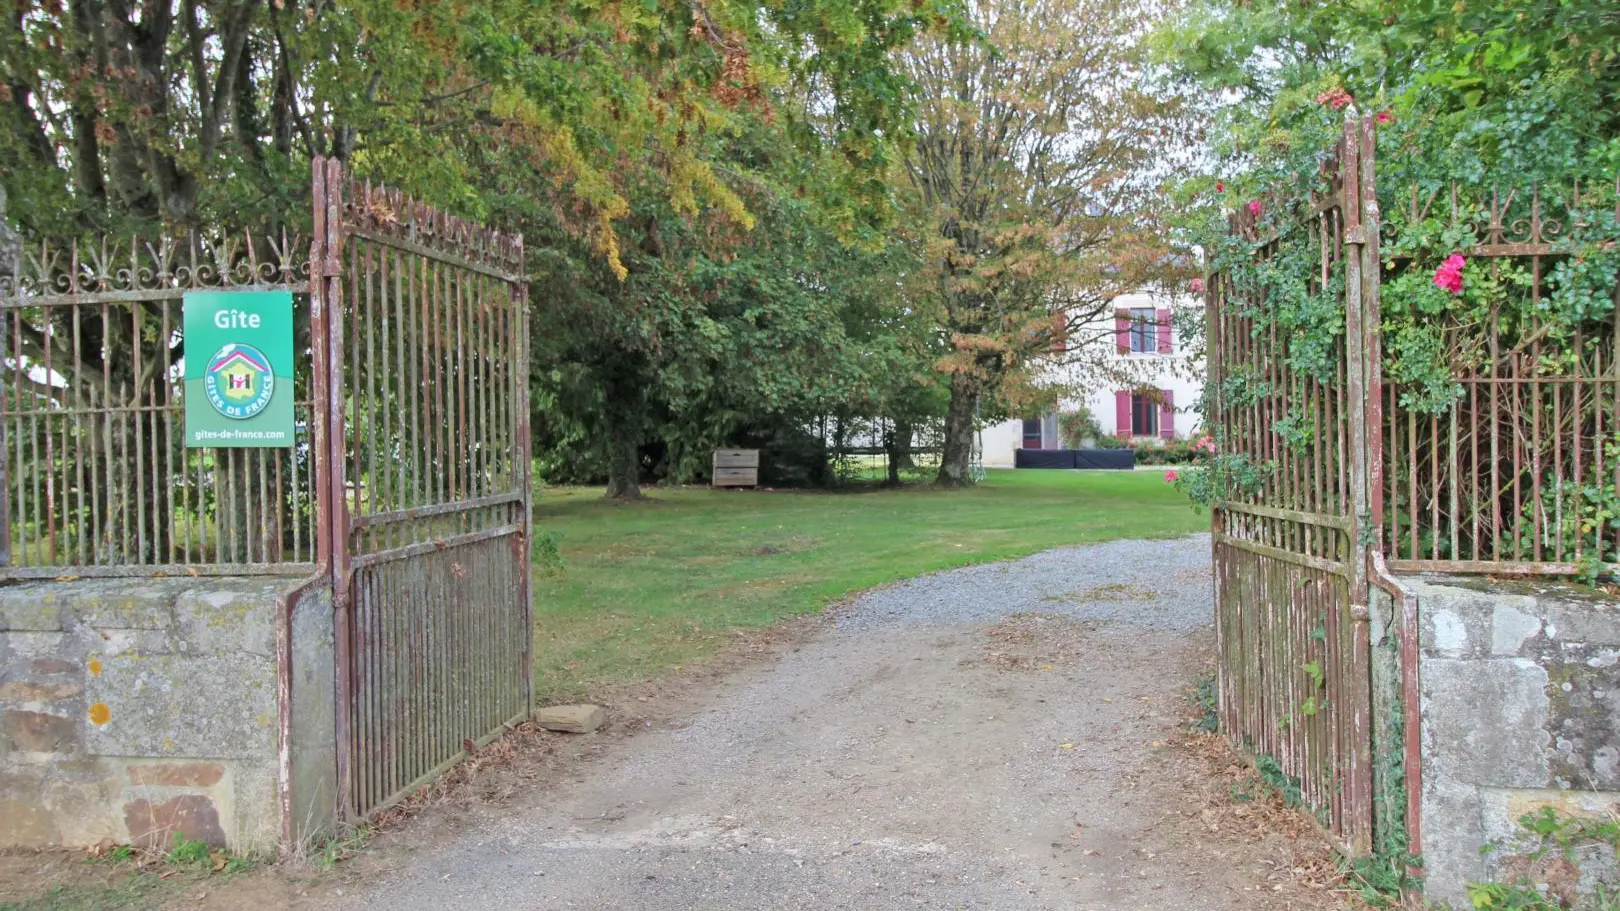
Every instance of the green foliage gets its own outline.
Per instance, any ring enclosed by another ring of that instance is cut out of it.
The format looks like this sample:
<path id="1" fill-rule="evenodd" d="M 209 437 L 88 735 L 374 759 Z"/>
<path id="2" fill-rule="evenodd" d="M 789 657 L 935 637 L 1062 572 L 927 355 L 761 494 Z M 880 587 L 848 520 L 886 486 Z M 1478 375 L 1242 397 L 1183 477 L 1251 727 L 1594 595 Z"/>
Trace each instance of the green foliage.
<path id="1" fill-rule="evenodd" d="M 1215 733 L 1219 728 L 1217 677 L 1212 673 L 1206 673 L 1197 679 L 1189 694 L 1189 699 L 1198 714 L 1190 726 L 1195 731 L 1206 733 Z"/>
<path id="2" fill-rule="evenodd" d="M 1609 885 L 1599 883 L 1590 897 L 1577 900 L 1578 869 L 1569 863 L 1582 848 L 1607 848 L 1615 857 L 1620 857 L 1620 822 L 1611 816 L 1595 818 L 1564 816 L 1551 806 L 1521 816 L 1518 822 L 1523 836 L 1512 844 L 1497 840 L 1481 848 L 1483 854 L 1503 854 L 1511 851 L 1516 862 L 1514 869 L 1523 871 L 1506 882 L 1470 883 L 1467 889 L 1472 908 L 1493 911 L 1556 911 L 1577 907 L 1583 911 L 1620 911 L 1620 891 Z"/>
<path id="3" fill-rule="evenodd" d="M 1106 436 L 1095 416 L 1085 406 L 1079 406 L 1073 409 L 1061 412 L 1058 416 L 1058 426 L 1063 445 L 1068 448 L 1079 448 L 1088 443 L 1094 444 L 1103 441 Z"/>
<path id="4" fill-rule="evenodd" d="M 231 874 L 245 871 L 252 868 L 255 862 L 252 858 L 212 847 L 206 842 L 190 839 L 181 833 L 175 833 L 170 848 L 163 857 L 164 862 L 173 866 L 191 869 L 198 872 Z"/>
<path id="5" fill-rule="evenodd" d="M 1179 472 L 1174 484 L 1176 488 L 1189 498 L 1196 506 L 1207 509 L 1223 500 L 1252 494 L 1260 489 L 1267 474 L 1272 470 L 1269 465 L 1257 465 L 1244 454 L 1217 452 L 1208 457 L 1204 463 Z"/>
<path id="6" fill-rule="evenodd" d="M 1521 552 L 1533 553 L 1538 543 L 1544 552 L 1562 550 L 1572 554 L 1578 546 L 1582 552 L 1582 580 L 1594 586 L 1617 554 L 1613 541 L 1615 529 L 1620 529 L 1620 495 L 1611 484 L 1579 484 L 1562 478 L 1547 478 L 1542 485 L 1540 501 L 1528 497 L 1522 512 L 1524 530 L 1518 543 Z M 1620 448 L 1611 442 L 1607 447 L 1611 454 L 1620 453 Z"/>
<path id="7" fill-rule="evenodd" d="M 186 865 L 196 865 L 205 864 L 210 861 L 210 846 L 205 842 L 189 839 L 181 833 L 175 833 L 170 850 L 165 856 L 165 860 L 171 864 Z"/>
<path id="8" fill-rule="evenodd" d="M 565 567 L 560 548 L 561 534 L 548 529 L 535 528 L 533 534 L 533 542 L 532 561 L 537 574 L 548 577 L 560 576 L 564 572 Z"/>
<path id="9" fill-rule="evenodd" d="M 225 231 L 266 222 L 308 231 L 310 160 L 335 156 L 356 176 L 381 181 L 448 210 L 524 234 L 531 280 L 537 454 L 545 474 L 692 477 L 706 448 L 751 425 L 789 426 L 836 408 L 867 414 L 929 412 L 935 339 L 913 332 L 898 298 L 907 271 L 904 233 L 895 225 L 894 170 L 910 133 L 914 86 L 895 65 L 896 51 L 926 34 L 971 41 L 957 0 L 812 0 L 787 6 L 743 0 L 599 4 L 591 0 L 478 0 L 463 4 L 401 4 L 380 0 L 107 4 L 93 1 L 71 17 L 51 3 L 23 0 L 0 30 L 0 187 L 9 193 L 10 213 L 28 238 L 175 225 Z"/>
<path id="10" fill-rule="evenodd" d="M 1310 679 L 1315 688 L 1320 689 L 1325 688 L 1325 674 L 1320 661 L 1313 661 L 1305 664 L 1302 668 Z"/>
<path id="11" fill-rule="evenodd" d="M 311 855 L 317 868 L 323 871 L 329 871 L 360 852 L 375 833 L 371 828 L 364 826 L 346 827 L 316 843 Z"/>
<path id="12" fill-rule="evenodd" d="M 1125 442 L 1126 447 L 1134 450 L 1136 464 L 1149 466 L 1156 465 L 1196 465 L 1208 462 L 1212 454 L 1196 440 L 1175 439 L 1157 443 L 1138 444 L 1134 441 Z"/>
<path id="13" fill-rule="evenodd" d="M 1116 298 L 1153 282 L 1184 278 L 1190 258 L 1173 256 L 1160 226 L 1159 174 L 1182 154 L 1190 124 L 1182 101 L 1150 80 L 1143 38 L 1162 7 L 1112 0 L 965 0 L 966 18 L 987 40 L 922 39 L 901 56 L 901 65 L 921 89 L 914 119 L 915 142 L 904 160 L 905 213 L 919 229 L 918 311 L 947 348 L 934 361 L 950 385 L 940 483 L 966 485 L 975 415 L 985 407 L 1023 413 L 1052 395 L 1049 366 L 1062 365 L 1072 385 L 1119 381 L 1112 346 L 1095 343 L 1097 323 L 1111 319 Z"/>
<path id="14" fill-rule="evenodd" d="M 1255 756 L 1255 767 L 1263 782 L 1277 793 L 1287 807 L 1296 808 L 1304 805 L 1300 779 L 1286 773 L 1274 757 L 1264 754 Z"/>
<path id="15" fill-rule="evenodd" d="M 1612 331 L 1620 256 L 1616 179 L 1620 172 L 1620 111 L 1611 102 L 1620 85 L 1620 10 L 1605 0 L 1440 3 L 1381 0 L 1358 4 L 1252 4 L 1238 0 L 1194 0 L 1183 17 L 1154 36 L 1157 55 L 1175 82 L 1208 92 L 1207 170 L 1180 183 L 1180 231 L 1207 250 L 1212 268 L 1227 282 L 1226 301 L 1254 320 L 1254 345 L 1287 340 L 1289 365 L 1298 375 L 1334 382 L 1345 313 L 1335 297 L 1345 278 L 1322 248 L 1316 203 L 1329 197 L 1327 160 L 1348 121 L 1376 114 L 1377 197 L 1379 202 L 1382 370 L 1408 412 L 1442 415 L 1465 396 L 1462 378 L 1504 368 L 1488 362 L 1502 351 L 1540 350 L 1528 369 L 1541 377 L 1593 369 Z M 1581 541 L 1589 578 L 1613 552 L 1601 534 L 1613 517 L 1613 504 L 1549 477 L 1545 502 L 1531 504 L 1554 528 L 1540 528 L 1540 546 Z M 1221 409 L 1246 409 L 1279 393 L 1268 379 L 1235 370 L 1225 376 L 1215 400 Z M 1534 268 L 1527 257 L 1475 255 L 1481 245 L 1529 241 L 1532 230 L 1554 250 Z M 1312 429 L 1302 415 L 1283 413 L 1270 420 L 1290 448 L 1314 445 Z M 1426 553 L 1444 552 L 1450 544 L 1401 520 L 1393 532 Z M 1437 270 L 1453 256 L 1461 256 L 1460 288 L 1441 287 Z M 1542 413 L 1523 417 L 1550 428 L 1565 418 L 1544 402 Z M 1232 215 L 1254 222 L 1247 237 L 1231 231 Z M 1187 486 L 1206 501 L 1210 485 L 1194 476 Z"/>

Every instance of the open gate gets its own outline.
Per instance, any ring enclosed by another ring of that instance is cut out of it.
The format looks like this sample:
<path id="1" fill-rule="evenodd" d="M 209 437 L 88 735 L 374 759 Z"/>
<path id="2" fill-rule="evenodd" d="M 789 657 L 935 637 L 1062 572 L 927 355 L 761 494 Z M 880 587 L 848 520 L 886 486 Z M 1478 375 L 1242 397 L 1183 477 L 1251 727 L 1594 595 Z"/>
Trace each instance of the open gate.
<path id="1" fill-rule="evenodd" d="M 315 371 L 331 378 L 326 414 L 317 423 L 316 451 L 327 456 L 322 563 L 330 558 L 336 611 L 338 775 L 345 819 L 362 819 L 388 807 L 527 715 L 530 707 L 528 336 L 522 241 L 451 217 L 397 193 L 347 180 L 339 162 L 317 159 L 314 168 L 315 219 L 312 264 L 312 311 Z"/>
<path id="2" fill-rule="evenodd" d="M 1311 206 L 1296 229 L 1307 232 L 1314 257 L 1313 292 L 1332 291 L 1344 308 L 1345 328 L 1327 353 L 1331 376 L 1297 371 L 1286 332 L 1252 315 L 1265 309 L 1264 289 L 1240 286 L 1230 275 L 1211 276 L 1208 313 L 1210 413 L 1208 417 L 1233 474 L 1226 498 L 1212 511 L 1221 725 L 1241 748 L 1272 759 L 1300 785 L 1301 797 L 1354 854 L 1370 849 L 1374 818 L 1368 596 L 1368 575 L 1375 534 L 1370 496 L 1377 489 L 1368 428 L 1378 429 L 1378 213 L 1374 184 L 1372 122 L 1349 123 L 1327 168 L 1331 189 Z M 1277 236 L 1261 234 L 1255 216 L 1243 211 L 1231 224 L 1262 262 L 1278 253 Z"/>

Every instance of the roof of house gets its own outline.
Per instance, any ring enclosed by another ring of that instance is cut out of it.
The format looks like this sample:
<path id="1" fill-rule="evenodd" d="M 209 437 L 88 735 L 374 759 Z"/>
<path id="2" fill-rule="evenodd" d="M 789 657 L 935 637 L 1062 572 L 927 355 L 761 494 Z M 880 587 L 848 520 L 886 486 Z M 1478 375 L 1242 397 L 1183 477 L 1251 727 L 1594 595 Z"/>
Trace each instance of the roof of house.
<path id="1" fill-rule="evenodd" d="M 270 373 L 270 366 L 260 358 L 239 347 L 233 346 L 222 351 L 209 365 L 209 372 L 215 372 L 239 361 L 261 372 Z"/>

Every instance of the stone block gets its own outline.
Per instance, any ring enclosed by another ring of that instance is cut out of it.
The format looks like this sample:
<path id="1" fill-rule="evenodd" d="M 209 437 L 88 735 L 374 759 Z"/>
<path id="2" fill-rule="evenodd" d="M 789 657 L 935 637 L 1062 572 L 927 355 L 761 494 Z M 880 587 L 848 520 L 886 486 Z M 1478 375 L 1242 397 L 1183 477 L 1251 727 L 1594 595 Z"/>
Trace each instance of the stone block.
<path id="1" fill-rule="evenodd" d="M 0 660 L 4 660 L 3 668 L 21 667 L 24 662 L 64 660 L 71 651 L 70 645 L 71 639 L 64 631 L 29 631 L 12 630 L 0 632 Z"/>
<path id="2" fill-rule="evenodd" d="M 292 607 L 293 680 L 290 716 L 292 749 L 289 787 L 294 836 L 301 845 L 332 831 L 337 822 L 335 811 L 339 801 L 336 775 L 334 686 L 336 673 L 331 588 L 323 586 L 308 590 Z"/>
<path id="3" fill-rule="evenodd" d="M 59 840 L 59 835 L 54 819 L 48 810 L 29 800 L 0 798 L 0 819 L 5 821 L 0 827 L 0 849 L 13 848 L 25 848 L 56 844 Z"/>
<path id="4" fill-rule="evenodd" d="M 1509 604 L 1496 605 L 1491 615 L 1492 629 L 1492 654 L 1499 656 L 1518 656 L 1524 648 L 1526 641 L 1539 635 L 1543 629 L 1541 617 L 1520 610 Z"/>
<path id="5" fill-rule="evenodd" d="M 77 583 L 71 591 L 71 610 L 79 623 L 97 630 L 167 630 L 173 626 L 173 604 L 176 597 L 191 580 L 144 580 L 118 579 Z M 52 595 L 57 599 L 68 595 Z"/>
<path id="6" fill-rule="evenodd" d="M 104 721 L 87 733 L 86 746 L 97 755 L 218 759 L 254 758 L 273 762 L 276 748 L 277 710 L 274 661 L 249 655 L 206 655 L 192 656 L 130 652 L 105 659 L 101 675 L 89 679 L 87 699 L 105 706 Z"/>
<path id="7" fill-rule="evenodd" d="M 0 684 L 0 701 L 24 703 L 39 703 L 70 699 L 83 693 L 83 686 L 76 681 L 64 681 L 40 683 L 16 681 Z"/>
<path id="8" fill-rule="evenodd" d="M 1475 580 L 1444 577 L 1427 577 L 1404 580 L 1419 598 L 1420 640 L 1424 651 L 1444 657 L 1484 657 L 1493 653 L 1498 644 L 1510 641 L 1517 630 L 1511 621 L 1514 616 L 1534 618 L 1538 616 L 1537 598 L 1530 594 L 1506 591 L 1499 587 L 1475 584 Z M 1504 618 L 1499 634 L 1495 620 L 1500 611 Z"/>
<path id="9" fill-rule="evenodd" d="M 83 845 L 94 844 L 109 838 L 119 842 L 125 841 L 124 828 L 115 814 L 123 787 L 110 763 L 100 760 L 91 759 L 55 763 L 43 788 L 44 802 L 55 818 L 64 845 Z"/>
<path id="10" fill-rule="evenodd" d="M 43 586 L 35 584 L 0 588 L 0 631 L 60 631 L 63 627 L 62 606 L 56 599 L 49 597 Z"/>
<path id="11" fill-rule="evenodd" d="M 545 707 L 539 710 L 535 716 L 536 723 L 548 730 L 573 733 L 588 733 L 600 727 L 606 720 L 605 711 L 598 705 L 580 704 Z"/>
<path id="12" fill-rule="evenodd" d="M 1406 580 L 1418 593 L 1423 656 L 1421 665 L 1424 855 L 1427 899 L 1467 907 L 1466 884 L 1523 873 L 1518 818 L 1545 805 L 1564 813 L 1602 815 L 1614 812 L 1620 788 L 1620 610 L 1611 598 L 1545 579 L 1509 581 L 1433 576 Z M 1583 890 L 1602 879 L 1613 883 L 1620 874 L 1607 848 L 1578 857 Z M 1482 854 L 1481 849 L 1496 842 L 1505 847 Z"/>
<path id="13" fill-rule="evenodd" d="M 8 709 L 0 713 L 0 734 L 12 749 L 24 752 L 53 753 L 66 753 L 75 751 L 78 744 L 78 726 L 75 720 L 54 714 L 24 710 Z"/>
<path id="14" fill-rule="evenodd" d="M 1484 876 L 1485 867 L 1481 852 L 1485 839 L 1480 824 L 1480 788 L 1448 776 L 1437 776 L 1432 780 L 1425 776 L 1422 800 L 1422 814 L 1424 837 L 1423 853 L 1426 873 L 1423 895 L 1428 899 L 1455 903 L 1461 907 L 1468 907 L 1466 885 L 1478 881 Z"/>
<path id="15" fill-rule="evenodd" d="M 284 582 L 268 581 L 257 585 L 247 584 L 230 588 L 198 588 L 180 594 L 175 603 L 175 615 L 188 652 L 210 654 L 243 652 L 274 658 L 276 598 Z"/>
<path id="16" fill-rule="evenodd" d="M 1545 610 L 1545 624 L 1547 635 L 1563 642 L 1581 643 L 1612 648 L 1620 647 L 1620 611 L 1613 603 L 1572 602 L 1561 601 L 1547 604 Z"/>
<path id="17" fill-rule="evenodd" d="M 225 767 L 217 762 L 133 762 L 126 766 L 126 774 L 131 785 L 182 788 L 206 788 L 218 784 L 225 774 Z"/>
<path id="18" fill-rule="evenodd" d="M 281 836 L 281 816 L 277 769 L 269 763 L 240 763 L 226 782 L 230 787 L 217 795 L 219 809 L 228 841 L 237 850 L 249 852 L 274 852 Z"/>
<path id="19" fill-rule="evenodd" d="M 40 676 L 57 676 L 77 674 L 82 668 L 80 663 L 54 658 L 38 658 L 30 661 L 28 666 L 31 673 Z"/>
<path id="20" fill-rule="evenodd" d="M 221 826 L 218 812 L 208 795 L 180 795 L 157 803 L 141 797 L 124 805 L 124 816 L 131 843 L 144 848 L 166 848 L 172 845 L 176 835 L 215 846 L 226 846 L 225 832 Z"/>
<path id="21" fill-rule="evenodd" d="M 108 838 L 167 848 L 176 835 L 248 851 L 274 851 L 280 834 L 277 667 L 274 635 L 278 594 L 290 583 L 283 578 L 88 579 L 0 588 L 0 846 L 91 845 Z M 330 591 L 314 589 L 295 617 L 294 695 L 304 709 L 294 718 L 292 793 L 307 804 L 301 835 L 315 836 L 329 829 L 336 801 L 333 704 L 334 655 Z"/>
<path id="22" fill-rule="evenodd" d="M 1551 736 L 1548 731 L 1547 670 L 1526 659 L 1467 660 L 1431 658 L 1421 664 L 1425 764 L 1462 781 L 1512 787 L 1546 787 L 1550 782 Z"/>

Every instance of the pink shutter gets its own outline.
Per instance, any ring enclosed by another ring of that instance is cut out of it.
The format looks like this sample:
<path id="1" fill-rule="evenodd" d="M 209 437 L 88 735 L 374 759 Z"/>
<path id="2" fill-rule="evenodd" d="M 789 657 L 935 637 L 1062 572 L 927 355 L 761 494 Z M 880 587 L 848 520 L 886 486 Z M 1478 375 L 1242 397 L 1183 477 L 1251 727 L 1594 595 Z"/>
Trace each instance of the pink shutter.
<path id="1" fill-rule="evenodd" d="M 1132 436 L 1131 392 L 1119 390 L 1116 394 L 1116 436 L 1127 439 Z"/>
<path id="2" fill-rule="evenodd" d="M 1162 402 L 1160 412 L 1160 436 L 1166 440 L 1173 439 L 1175 435 L 1175 428 L 1174 424 L 1175 414 L 1172 390 L 1165 389 L 1160 391 L 1162 396 Z"/>
<path id="3" fill-rule="evenodd" d="M 1167 309 L 1158 309 L 1157 314 L 1158 323 L 1157 342 L 1157 349 L 1160 354 L 1172 354 L 1173 342 L 1171 320 L 1171 311 Z"/>
<path id="4" fill-rule="evenodd" d="M 1131 321 L 1127 313 L 1123 311 L 1117 311 L 1115 320 L 1116 330 L 1116 343 L 1119 354 L 1128 354 L 1131 349 L 1130 337 Z"/>

